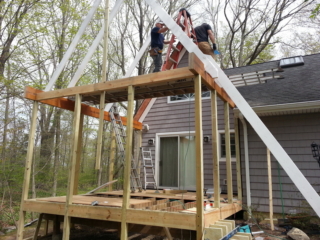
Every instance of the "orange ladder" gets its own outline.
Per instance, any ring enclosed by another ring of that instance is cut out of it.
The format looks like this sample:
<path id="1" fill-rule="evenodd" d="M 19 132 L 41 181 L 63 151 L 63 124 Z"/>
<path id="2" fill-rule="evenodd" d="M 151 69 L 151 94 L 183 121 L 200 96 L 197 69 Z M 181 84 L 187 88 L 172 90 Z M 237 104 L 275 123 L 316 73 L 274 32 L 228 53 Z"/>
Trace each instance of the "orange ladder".
<path id="1" fill-rule="evenodd" d="M 181 43 L 182 42 L 178 42 L 175 47 L 175 45 L 173 45 L 175 41 L 175 35 L 172 35 L 171 38 L 167 51 L 166 56 L 164 63 L 162 67 L 162 71 L 164 71 L 177 68 L 179 61 L 180 54 L 184 47 Z M 198 45 L 195 30 L 194 30 L 192 22 L 190 13 L 184 8 L 183 8 L 179 10 L 178 18 L 177 16 L 176 22 L 182 29 L 187 35 L 188 37 L 192 38 L 194 42 Z"/>

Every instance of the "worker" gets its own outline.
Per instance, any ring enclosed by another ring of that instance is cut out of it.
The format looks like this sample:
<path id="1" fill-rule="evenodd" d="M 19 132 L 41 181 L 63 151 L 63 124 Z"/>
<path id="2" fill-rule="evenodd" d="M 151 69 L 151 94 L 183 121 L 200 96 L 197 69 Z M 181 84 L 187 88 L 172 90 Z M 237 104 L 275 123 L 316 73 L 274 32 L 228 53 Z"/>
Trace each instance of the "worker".
<path id="1" fill-rule="evenodd" d="M 162 61 L 162 52 L 164 44 L 167 44 L 171 42 L 168 40 L 164 40 L 164 37 L 162 33 L 166 32 L 168 29 L 164 24 L 162 21 L 157 21 L 159 22 L 156 22 L 155 26 L 151 31 L 151 45 L 150 56 L 152 57 L 154 65 L 154 69 L 153 72 L 159 72 L 161 71 Z"/>
<path id="2" fill-rule="evenodd" d="M 215 57 L 214 52 L 218 53 L 215 41 L 215 38 L 212 29 L 210 25 L 206 23 L 204 23 L 201 25 L 196 27 L 195 30 L 196 35 L 199 49 L 205 54 L 211 55 L 215 60 Z M 209 37 L 212 43 L 212 49 L 209 43 L 208 39 Z"/>

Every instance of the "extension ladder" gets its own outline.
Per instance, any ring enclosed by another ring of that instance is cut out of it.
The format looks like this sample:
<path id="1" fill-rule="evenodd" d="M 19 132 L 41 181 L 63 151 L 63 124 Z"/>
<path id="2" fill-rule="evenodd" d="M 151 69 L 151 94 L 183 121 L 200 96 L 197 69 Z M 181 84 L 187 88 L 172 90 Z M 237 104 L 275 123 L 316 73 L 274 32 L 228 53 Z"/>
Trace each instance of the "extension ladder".
<path id="1" fill-rule="evenodd" d="M 126 134 L 121 118 L 120 114 L 118 113 L 118 109 L 116 104 L 114 104 L 109 112 L 110 117 L 113 129 L 114 129 L 115 133 L 118 150 L 119 156 L 120 161 L 122 165 L 121 167 L 124 165 L 125 161 L 125 150 L 124 146 L 126 143 Z M 136 192 L 134 191 L 138 188 L 141 193 L 142 189 L 139 173 L 138 175 L 138 173 L 135 161 L 132 155 L 131 156 L 131 165 L 130 184 L 131 192 Z"/>
<path id="2" fill-rule="evenodd" d="M 180 60 L 180 58 L 179 60 L 180 54 L 184 47 L 179 41 L 176 45 L 177 46 L 174 45 L 175 35 L 172 35 L 171 38 L 170 42 L 168 46 L 166 57 L 164 63 L 162 67 L 162 71 L 173 69 L 177 68 L 177 66 Z M 193 26 L 190 13 L 184 8 L 183 8 L 179 10 L 178 18 L 177 16 L 176 22 L 182 29 L 187 35 L 188 37 L 193 39 L 194 43 L 198 45 L 198 44 L 195 31 L 193 27 Z"/>
<path id="3" fill-rule="evenodd" d="M 153 163 L 151 150 L 144 150 L 144 148 L 142 146 L 140 149 L 140 155 L 142 160 L 143 168 L 144 189 L 146 190 L 147 185 L 149 184 L 153 184 L 153 187 L 157 190 L 158 190 L 157 185 L 155 178 L 155 172 Z M 152 180 L 152 181 L 147 182 L 148 178 Z"/>

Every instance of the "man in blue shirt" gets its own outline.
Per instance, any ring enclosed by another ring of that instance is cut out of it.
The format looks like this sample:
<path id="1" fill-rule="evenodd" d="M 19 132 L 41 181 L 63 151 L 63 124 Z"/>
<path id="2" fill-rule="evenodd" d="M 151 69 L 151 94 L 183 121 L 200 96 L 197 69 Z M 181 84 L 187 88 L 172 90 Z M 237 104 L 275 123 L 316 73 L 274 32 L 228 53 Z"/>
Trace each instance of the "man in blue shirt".
<path id="1" fill-rule="evenodd" d="M 195 32 L 197 37 L 198 46 L 201 51 L 205 54 L 211 55 L 214 59 L 215 57 L 213 51 L 217 49 L 216 47 L 215 38 L 212 30 L 210 25 L 206 23 L 201 24 L 203 25 L 198 26 L 195 28 Z M 209 37 L 212 43 L 212 49 L 208 41 L 208 39 Z"/>
<path id="2" fill-rule="evenodd" d="M 171 41 L 167 40 L 164 40 L 164 37 L 162 33 L 166 32 L 168 29 L 164 24 L 162 21 L 158 21 L 155 25 L 155 26 L 151 31 L 151 52 L 150 54 L 153 59 L 153 62 L 155 67 L 153 72 L 159 72 L 161 71 L 162 61 L 162 54 L 163 44 L 167 44 Z"/>

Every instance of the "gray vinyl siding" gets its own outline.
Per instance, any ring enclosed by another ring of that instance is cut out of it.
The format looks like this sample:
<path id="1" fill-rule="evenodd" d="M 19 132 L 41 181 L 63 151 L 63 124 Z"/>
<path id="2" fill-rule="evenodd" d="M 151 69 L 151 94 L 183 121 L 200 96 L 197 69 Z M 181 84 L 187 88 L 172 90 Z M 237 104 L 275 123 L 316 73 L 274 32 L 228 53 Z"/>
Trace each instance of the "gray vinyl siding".
<path id="1" fill-rule="evenodd" d="M 162 98 L 158 98 L 149 112 L 143 123 L 149 125 L 150 131 L 142 133 L 142 146 L 146 148 L 150 148 L 153 154 L 153 159 L 155 159 L 155 146 L 149 146 L 147 141 L 152 138 L 156 140 L 156 133 L 164 133 L 179 132 L 194 131 L 194 100 L 184 102 L 168 103 L 167 97 Z M 212 141 L 208 143 L 203 143 L 204 179 L 204 184 L 205 188 L 213 188 L 212 163 Z M 204 135 L 212 136 L 211 127 L 211 103 L 210 99 L 202 99 L 202 106 L 203 134 Z M 224 130 L 224 108 L 223 103 L 219 98 L 218 103 L 218 126 L 219 130 Z M 226 168 L 224 162 L 220 162 L 220 173 L 221 185 L 223 180 L 226 179 Z M 233 113 L 230 108 L 230 129 L 233 129 Z M 236 178 L 233 178 L 234 189 L 236 192 Z M 226 191 L 226 186 L 222 185 L 221 186 L 222 191 Z M 233 163 L 233 170 L 235 175 L 235 163 Z"/>
<path id="2" fill-rule="evenodd" d="M 320 117 L 320 113 L 315 113 L 311 114 L 306 114 L 264 117 L 261 118 L 264 123 L 275 137 L 316 191 L 320 194 L 320 182 L 319 180 L 320 168 L 316 160 L 313 159 L 310 146 L 312 142 L 320 143 L 320 126 L 319 121 Z M 269 194 L 267 164 L 266 151 L 266 147 L 248 123 L 248 138 L 250 169 L 251 195 L 252 204 L 260 211 L 269 212 Z M 298 209 L 305 202 L 304 198 L 295 186 L 284 170 L 280 166 L 280 173 L 282 185 L 282 193 L 284 204 L 284 209 L 286 214 L 290 209 Z M 273 199 L 274 212 L 282 212 L 281 199 L 281 194 L 278 173 L 278 162 L 271 154 Z M 241 144 L 242 176 L 244 201 L 246 204 L 246 196 L 245 173 L 242 124 L 240 122 L 240 130 L 241 134 L 240 138 Z"/>

